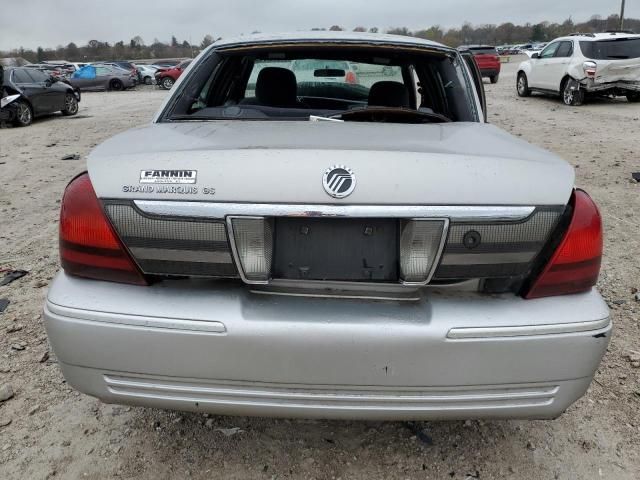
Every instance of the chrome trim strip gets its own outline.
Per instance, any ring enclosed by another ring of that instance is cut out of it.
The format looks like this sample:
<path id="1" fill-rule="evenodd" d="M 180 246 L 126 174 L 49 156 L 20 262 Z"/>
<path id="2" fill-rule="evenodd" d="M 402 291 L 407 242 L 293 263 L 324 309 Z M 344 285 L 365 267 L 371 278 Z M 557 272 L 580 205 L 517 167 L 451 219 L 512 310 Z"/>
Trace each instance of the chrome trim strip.
<path id="1" fill-rule="evenodd" d="M 229 215 L 252 216 L 288 216 L 321 217 L 388 218 L 448 218 L 456 222 L 501 221 L 516 221 L 525 219 L 535 211 L 535 206 L 417 206 L 363 205 L 334 205 L 239 203 L 218 203 L 202 202 L 135 200 L 135 205 L 143 212 L 151 215 L 198 218 L 223 219 Z"/>
<path id="2" fill-rule="evenodd" d="M 182 262 L 205 263 L 228 264 L 234 263 L 233 262 L 229 251 L 213 251 L 187 250 L 179 250 L 160 248 L 138 247 L 130 247 L 129 249 L 137 260 L 156 260 Z"/>
<path id="3" fill-rule="evenodd" d="M 399 292 L 391 292 L 387 293 L 379 292 L 367 292 L 351 290 L 335 291 L 330 292 L 317 290 L 311 290 L 305 291 L 299 288 L 296 290 L 290 290 L 271 286 L 276 282 L 274 279 L 269 287 L 260 288 L 260 286 L 254 286 L 250 291 L 255 294 L 281 296 L 294 297 L 324 298 L 339 299 L 364 300 L 395 301 L 408 301 L 413 302 L 421 300 L 419 290 L 411 291 L 404 295 Z"/>
<path id="4" fill-rule="evenodd" d="M 529 263 L 537 254 L 537 252 L 526 252 L 481 253 L 455 254 L 448 253 L 443 256 L 441 264 L 444 265 L 486 265 L 497 264 L 520 263 Z"/>
<path id="5" fill-rule="evenodd" d="M 226 328 L 223 323 L 215 321 L 208 321 L 185 319 L 180 319 L 119 314 L 107 312 L 93 311 L 64 307 L 52 303 L 48 300 L 45 306 L 45 310 L 52 314 L 64 317 L 72 320 L 85 321 L 136 327 L 163 331 L 172 330 L 182 333 L 215 334 L 222 334 L 226 333 Z"/>
<path id="6" fill-rule="evenodd" d="M 232 383 L 190 383 L 163 378 L 127 377 L 116 374 L 104 374 L 104 382 L 112 389 L 121 391 L 113 393 L 125 393 L 124 390 L 140 394 L 148 393 L 206 395 L 221 398 L 236 397 L 255 398 L 266 400 L 287 399 L 285 400 L 360 402 L 405 402 L 409 403 L 422 402 L 428 403 L 437 402 L 471 402 L 475 401 L 548 398 L 556 396 L 559 390 L 559 385 L 534 385 L 526 387 L 515 387 L 464 389 L 420 389 L 413 387 L 403 388 L 398 386 L 398 392 L 382 389 L 375 390 L 355 389 L 351 390 L 339 389 L 334 390 L 311 388 L 307 385 L 301 386 L 262 385 L 236 382 Z"/>
<path id="7" fill-rule="evenodd" d="M 447 338 L 456 340 L 465 339 L 482 339 L 504 337 L 531 336 L 561 334 L 595 331 L 607 328 L 611 325 L 610 318 L 609 317 L 602 319 L 593 321 L 577 322 L 557 324 L 534 325 L 522 326 L 488 327 L 453 328 L 447 333 Z"/>

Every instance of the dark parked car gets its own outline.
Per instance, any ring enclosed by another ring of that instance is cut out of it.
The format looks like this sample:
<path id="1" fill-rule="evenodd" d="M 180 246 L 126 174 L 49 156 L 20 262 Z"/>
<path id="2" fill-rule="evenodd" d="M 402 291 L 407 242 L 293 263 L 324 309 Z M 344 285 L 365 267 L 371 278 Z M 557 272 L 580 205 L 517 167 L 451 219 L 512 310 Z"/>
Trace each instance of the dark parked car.
<path id="1" fill-rule="evenodd" d="M 18 126 L 27 126 L 31 124 L 34 117 L 49 114 L 60 111 L 64 115 L 75 115 L 78 111 L 78 104 L 80 100 L 80 91 L 65 83 L 61 82 L 37 69 L 30 69 L 22 67 L 8 68 L 3 71 L 2 86 L 3 95 L 21 95 L 18 99 L 12 102 L 12 115 L 7 120 Z"/>
<path id="2" fill-rule="evenodd" d="M 469 45 L 459 47 L 459 51 L 467 50 L 472 53 L 481 73 L 482 77 L 487 78 L 494 84 L 498 82 L 499 76 L 501 69 L 501 64 L 499 55 L 495 47 L 483 45 Z"/>
<path id="3" fill-rule="evenodd" d="M 163 70 L 156 72 L 155 76 L 156 82 L 160 87 L 168 90 L 172 88 L 174 84 L 183 72 L 189 65 L 191 62 L 191 60 L 187 60 L 180 63 L 176 66 L 167 70 Z"/>

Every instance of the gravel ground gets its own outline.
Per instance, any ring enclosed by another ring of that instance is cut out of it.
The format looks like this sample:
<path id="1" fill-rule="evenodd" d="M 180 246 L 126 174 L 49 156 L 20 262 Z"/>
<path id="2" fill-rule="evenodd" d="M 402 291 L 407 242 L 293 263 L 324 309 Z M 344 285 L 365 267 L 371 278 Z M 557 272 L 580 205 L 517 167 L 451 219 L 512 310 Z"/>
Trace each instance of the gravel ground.
<path id="1" fill-rule="evenodd" d="M 147 122 L 166 93 L 150 87 L 128 92 L 85 94 L 77 117 L 55 116 L 37 121 L 28 129 L 0 129 L 0 267 L 30 270 L 28 276 L 0 289 L 0 297 L 12 301 L 0 318 L 0 399 L 3 385 L 12 385 L 13 397 L 0 403 L 0 479 L 88 478 L 263 478 L 371 478 L 402 479 L 409 478 L 640 479 L 640 370 L 632 360 L 640 354 L 639 303 L 634 298 L 634 288 L 639 288 L 640 224 L 640 185 L 631 181 L 631 171 L 640 171 L 638 135 L 640 131 L 640 108 L 625 101 L 602 100 L 576 108 L 564 107 L 558 100 L 539 97 L 520 99 L 515 96 L 515 63 L 506 65 L 498 85 L 486 84 L 491 122 L 529 141 L 556 152 L 577 167 L 577 185 L 589 191 L 601 206 L 606 226 L 606 251 L 599 288 L 611 306 L 616 328 L 609 351 L 587 395 L 555 421 L 483 421 L 419 423 L 416 427 L 433 439 L 430 445 L 404 423 L 272 420 L 251 418 L 211 417 L 150 409 L 106 405 L 72 390 L 65 383 L 49 350 L 40 312 L 47 285 L 57 270 L 57 220 L 60 198 L 68 180 L 85 169 L 84 157 L 94 145 L 118 132 Z M 60 160 L 67 154 L 80 154 L 80 160 Z"/>

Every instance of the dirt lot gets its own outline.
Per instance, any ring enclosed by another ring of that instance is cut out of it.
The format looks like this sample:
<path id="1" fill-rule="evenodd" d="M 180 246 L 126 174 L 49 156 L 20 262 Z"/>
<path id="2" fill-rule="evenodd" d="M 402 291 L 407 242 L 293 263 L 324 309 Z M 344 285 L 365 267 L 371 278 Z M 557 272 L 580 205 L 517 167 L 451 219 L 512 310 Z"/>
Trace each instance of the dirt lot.
<path id="1" fill-rule="evenodd" d="M 441 422 L 418 425 L 434 440 L 432 446 L 423 442 L 403 423 L 303 421 L 218 417 L 107 405 L 71 390 L 65 383 L 52 356 L 46 360 L 47 341 L 40 314 L 47 284 L 58 268 L 56 235 L 59 203 L 66 181 L 85 169 L 84 157 L 93 146 L 115 133 L 148 122 L 165 93 L 148 87 L 139 91 L 85 94 L 77 117 L 40 119 L 30 128 L 0 130 L 0 268 L 18 268 L 31 271 L 28 276 L 0 289 L 0 296 L 12 302 L 0 318 L 0 384 L 11 384 L 16 395 L 0 405 L 0 479 L 89 478 L 319 478 L 413 478 L 640 479 L 640 368 L 635 368 L 626 356 L 640 351 L 640 303 L 634 300 L 633 288 L 640 288 L 640 185 L 631 181 L 631 171 L 640 171 L 640 107 L 622 101 L 599 101 L 576 108 L 564 107 L 558 100 L 541 98 L 520 99 L 515 96 L 515 64 L 508 64 L 497 85 L 487 85 L 491 123 L 557 153 L 576 166 L 577 185 L 588 190 L 600 204 L 606 224 L 606 253 L 599 287 L 612 307 L 616 328 L 610 349 L 587 395 L 556 421 Z M 229 437 L 221 429 L 239 427 L 242 431 Z M 80 160 L 60 160 L 64 155 L 78 153 Z"/>

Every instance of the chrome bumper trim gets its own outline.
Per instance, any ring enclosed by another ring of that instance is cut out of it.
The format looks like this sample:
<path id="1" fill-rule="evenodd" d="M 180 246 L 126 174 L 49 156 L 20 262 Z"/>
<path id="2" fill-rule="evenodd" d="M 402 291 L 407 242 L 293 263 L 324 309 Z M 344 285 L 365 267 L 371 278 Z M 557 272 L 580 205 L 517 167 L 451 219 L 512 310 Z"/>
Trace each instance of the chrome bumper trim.
<path id="1" fill-rule="evenodd" d="M 594 321 L 578 322 L 559 324 L 537 325 L 525 326 L 491 327 L 455 328 L 448 331 L 447 338 L 456 340 L 465 339 L 482 339 L 500 337 L 507 337 L 528 336 L 560 334 L 575 333 L 600 330 L 609 327 L 611 322 L 609 317 L 603 319 Z"/>
<path id="2" fill-rule="evenodd" d="M 173 331 L 177 333 L 212 334 L 222 334 L 226 333 L 226 328 L 223 323 L 214 321 L 205 321 L 132 315 L 128 315 L 105 312 L 94 311 L 63 307 L 47 301 L 45 305 L 45 313 L 50 313 L 64 317 L 71 318 L 82 321 L 88 321 L 127 326 L 140 327 L 152 330 Z"/>
<path id="3" fill-rule="evenodd" d="M 223 219 L 228 215 L 326 217 L 383 218 L 448 218 L 456 222 L 499 221 L 516 221 L 524 219 L 531 215 L 536 209 L 532 206 L 400 206 L 378 205 L 328 205 L 282 204 L 222 203 L 176 201 L 161 201 L 135 200 L 136 207 L 146 214 L 164 216 Z"/>
<path id="4" fill-rule="evenodd" d="M 245 382 L 188 381 L 154 377 L 128 376 L 107 373 L 102 377 L 110 393 L 122 397 L 155 399 L 229 405 L 255 405 L 285 407 L 290 409 L 329 406 L 334 409 L 357 408 L 365 410 L 379 408 L 404 411 L 429 409 L 454 410 L 467 408 L 492 409 L 506 406 L 517 407 L 544 406 L 552 403 L 559 390 L 558 384 L 547 384 L 436 388 L 432 387 L 416 388 L 353 388 L 300 385 L 296 386 L 286 385 L 253 384 Z"/>

